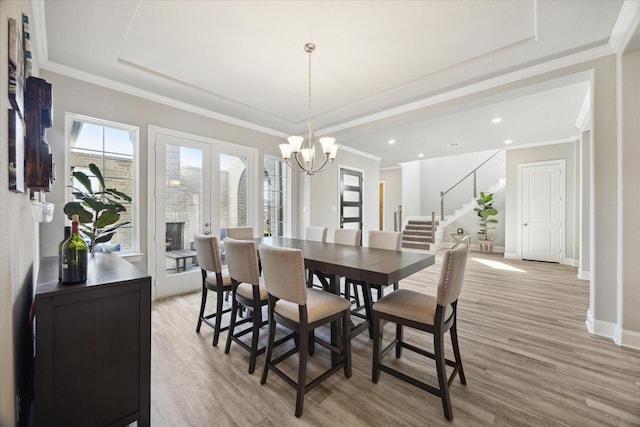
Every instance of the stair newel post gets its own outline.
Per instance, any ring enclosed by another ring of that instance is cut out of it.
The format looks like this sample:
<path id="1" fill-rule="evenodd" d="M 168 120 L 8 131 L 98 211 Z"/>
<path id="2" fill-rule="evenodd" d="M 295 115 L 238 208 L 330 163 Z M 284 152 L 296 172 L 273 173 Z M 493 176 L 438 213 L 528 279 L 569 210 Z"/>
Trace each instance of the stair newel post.
<path id="1" fill-rule="evenodd" d="M 441 191 L 440 194 L 441 199 L 440 202 L 440 210 L 441 220 L 444 221 L 444 192 Z"/>
<path id="2" fill-rule="evenodd" d="M 431 243 L 435 243 L 436 225 L 436 213 L 433 211 L 432 210 L 431 227 L 432 231 L 431 236 Z"/>

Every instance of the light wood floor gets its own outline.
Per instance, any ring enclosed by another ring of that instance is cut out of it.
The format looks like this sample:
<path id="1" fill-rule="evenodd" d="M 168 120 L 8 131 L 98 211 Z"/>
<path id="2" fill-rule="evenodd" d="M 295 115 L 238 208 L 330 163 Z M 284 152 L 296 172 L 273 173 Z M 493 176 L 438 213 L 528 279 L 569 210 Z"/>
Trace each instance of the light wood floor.
<path id="1" fill-rule="evenodd" d="M 454 421 L 446 422 L 439 398 L 383 373 L 378 384 L 371 383 L 372 342 L 365 333 L 352 340 L 353 376 L 348 380 L 339 372 L 307 394 L 302 419 L 294 418 L 295 394 L 293 389 L 271 372 L 264 387 L 259 384 L 264 356 L 258 357 L 258 367 L 253 375 L 248 374 L 248 352 L 233 344 L 229 355 L 224 354 L 225 331 L 217 348 L 211 346 L 212 330 L 204 324 L 200 334 L 194 333 L 200 298 L 200 292 L 154 302 L 152 316 L 152 401 L 151 418 L 153 426 L 430 426 L 447 425 L 470 426 L 494 425 L 505 426 L 640 426 L 640 351 L 619 347 L 609 340 L 590 335 L 584 326 L 588 304 L 589 284 L 576 278 L 576 268 L 545 263 L 505 260 L 499 255 L 484 255 L 472 252 L 467 269 L 465 285 L 459 303 L 458 332 L 467 385 L 463 387 L 457 378 L 451 388 Z M 433 363 L 406 350 L 400 360 L 390 360 L 427 380 L 435 381 Z M 402 281 L 401 287 L 433 293 L 440 267 L 438 258 L 436 265 Z M 320 346 L 311 360 L 310 376 L 328 365 L 328 355 Z M 415 343 L 430 346 L 431 336 L 407 329 L 405 336 Z M 386 337 L 393 335 L 393 325 L 386 325 Z M 297 358 L 288 367 L 293 374 Z"/>

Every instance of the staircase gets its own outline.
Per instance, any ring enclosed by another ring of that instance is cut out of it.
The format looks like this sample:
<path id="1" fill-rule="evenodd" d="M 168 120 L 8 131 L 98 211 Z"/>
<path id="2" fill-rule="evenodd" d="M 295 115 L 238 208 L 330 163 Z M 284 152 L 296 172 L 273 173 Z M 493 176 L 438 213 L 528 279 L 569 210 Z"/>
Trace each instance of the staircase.
<path id="1" fill-rule="evenodd" d="M 407 248 L 429 250 L 431 245 L 434 241 L 432 221 L 431 219 L 427 220 L 423 219 L 409 219 L 405 225 L 402 238 L 402 247 Z M 438 220 L 434 226 L 438 227 Z"/>

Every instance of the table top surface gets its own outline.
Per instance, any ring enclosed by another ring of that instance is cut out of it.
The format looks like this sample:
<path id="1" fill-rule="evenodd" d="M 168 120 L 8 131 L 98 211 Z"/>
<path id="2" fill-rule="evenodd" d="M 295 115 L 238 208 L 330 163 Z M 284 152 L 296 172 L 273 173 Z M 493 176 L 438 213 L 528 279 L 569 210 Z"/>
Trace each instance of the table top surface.
<path id="1" fill-rule="evenodd" d="M 264 237 L 253 239 L 258 244 L 263 244 L 280 247 L 296 248 L 302 250 L 307 268 L 341 276 L 378 285 L 389 285 L 407 277 L 435 263 L 435 254 L 428 252 L 416 252 L 398 251 L 338 244 L 280 237 Z"/>

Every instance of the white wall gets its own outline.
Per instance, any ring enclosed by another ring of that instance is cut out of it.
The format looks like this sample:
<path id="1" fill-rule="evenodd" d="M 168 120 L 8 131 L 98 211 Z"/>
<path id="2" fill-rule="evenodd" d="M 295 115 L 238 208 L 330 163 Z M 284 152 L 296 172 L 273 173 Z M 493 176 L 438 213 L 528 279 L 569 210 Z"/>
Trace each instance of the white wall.
<path id="1" fill-rule="evenodd" d="M 399 166 L 395 168 L 391 168 L 380 170 L 380 181 L 384 183 L 384 231 L 394 231 L 394 213 L 402 203 L 402 170 Z"/>
<path id="2" fill-rule="evenodd" d="M 10 1 L 2 0 L 0 4 L 0 68 L 2 75 L 0 79 L 0 145 L 0 204 L 0 234 L 2 241 L 0 248 L 0 325 L 0 426 L 12 426 L 17 424 L 16 403 L 16 394 L 22 394 L 23 406 L 28 409 L 26 396 L 29 372 L 32 366 L 32 333 L 29 324 L 29 311 L 34 289 L 34 279 L 37 274 L 38 244 L 38 225 L 33 221 L 28 190 L 24 193 L 14 193 L 8 189 L 8 109 L 12 107 L 7 98 L 8 86 L 7 72 L 8 68 L 8 18 L 11 17 L 21 24 L 23 11 L 32 16 L 31 3 L 27 1 Z M 38 72 L 37 58 L 34 58 L 34 69 L 36 76 Z"/>
<path id="3" fill-rule="evenodd" d="M 420 165 L 421 214 L 429 216 L 435 211 L 438 217 L 440 214 L 440 193 L 448 190 L 464 177 L 493 155 L 497 151 L 493 150 L 423 160 L 419 161 Z M 473 199 L 473 176 L 470 176 L 444 196 L 444 215 L 451 215 L 454 210 L 459 208 Z M 477 195 L 482 191 L 487 191 L 490 185 L 498 184 L 498 179 L 504 177 L 504 165 L 500 165 L 497 159 L 493 159 L 478 170 L 476 175 L 477 183 Z"/>
<path id="4" fill-rule="evenodd" d="M 640 50 L 622 56 L 622 70 L 621 92 L 622 96 L 621 137 L 621 149 L 619 157 L 619 172 L 621 180 L 621 187 L 619 197 L 621 215 L 619 232 L 620 240 L 618 251 L 618 258 L 621 264 L 621 273 L 618 285 L 620 296 L 618 302 L 618 312 L 619 340 L 624 344 L 640 348 L 640 263 L 637 258 L 640 253 L 640 222 L 637 215 L 640 210 L 640 194 L 639 190 L 640 178 Z"/>

